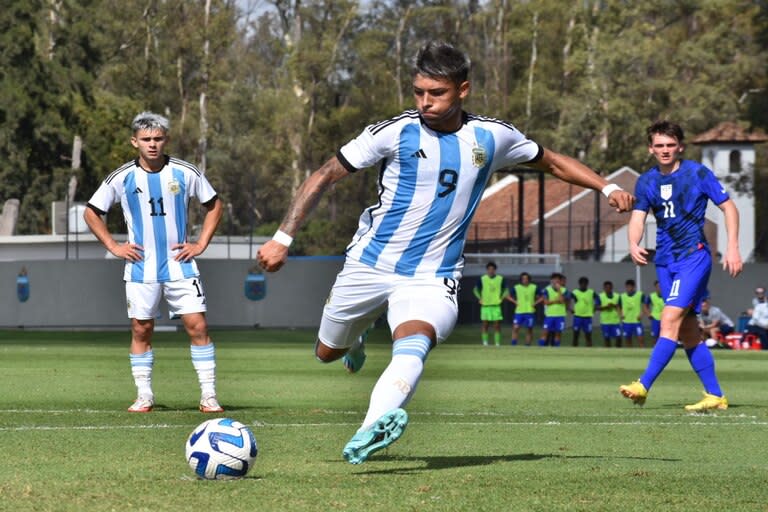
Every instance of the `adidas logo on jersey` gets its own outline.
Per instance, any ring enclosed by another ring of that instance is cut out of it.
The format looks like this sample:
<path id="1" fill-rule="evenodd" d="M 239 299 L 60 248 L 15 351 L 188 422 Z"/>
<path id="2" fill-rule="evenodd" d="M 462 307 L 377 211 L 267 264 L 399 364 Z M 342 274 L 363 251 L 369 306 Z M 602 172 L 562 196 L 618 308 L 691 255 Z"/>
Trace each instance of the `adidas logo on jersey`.
<path id="1" fill-rule="evenodd" d="M 141 194 L 143 191 L 137 186 L 135 190 L 134 189 L 133 194 Z"/>
<path id="2" fill-rule="evenodd" d="M 419 150 L 415 152 L 410 156 L 413 158 L 427 158 L 427 156 L 423 149 L 419 149 Z"/>

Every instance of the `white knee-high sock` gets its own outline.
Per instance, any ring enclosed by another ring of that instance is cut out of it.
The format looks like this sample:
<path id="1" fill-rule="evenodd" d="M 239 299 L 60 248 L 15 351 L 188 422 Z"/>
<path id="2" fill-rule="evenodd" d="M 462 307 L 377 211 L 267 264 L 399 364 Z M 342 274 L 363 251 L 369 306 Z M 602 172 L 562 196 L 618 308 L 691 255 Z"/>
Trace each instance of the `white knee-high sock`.
<path id="1" fill-rule="evenodd" d="M 153 393 L 151 385 L 154 355 L 151 350 L 142 354 L 130 354 L 131 371 L 137 390 L 137 395 L 144 398 L 153 399 Z"/>
<path id="2" fill-rule="evenodd" d="M 431 345 L 430 339 L 423 335 L 414 335 L 396 340 L 393 345 L 393 355 L 390 363 L 381 375 L 373 389 L 370 400 L 368 411 L 360 430 L 367 428 L 383 415 L 392 410 L 407 405 L 414 393 L 423 371 L 424 363 Z"/>
<path id="3" fill-rule="evenodd" d="M 191 345 L 190 348 L 192 363 L 197 373 L 202 395 L 215 395 L 215 369 L 216 365 L 215 358 L 215 350 L 213 342 L 202 346 Z"/>

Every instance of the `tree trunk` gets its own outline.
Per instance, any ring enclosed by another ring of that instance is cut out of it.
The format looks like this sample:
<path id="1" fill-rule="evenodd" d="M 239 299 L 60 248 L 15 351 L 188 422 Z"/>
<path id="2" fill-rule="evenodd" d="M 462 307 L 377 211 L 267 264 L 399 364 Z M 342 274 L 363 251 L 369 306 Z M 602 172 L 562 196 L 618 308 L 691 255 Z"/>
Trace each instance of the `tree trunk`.
<path id="1" fill-rule="evenodd" d="M 210 18 L 211 0 L 206 0 L 205 4 L 204 21 L 204 33 L 202 71 L 201 84 L 201 89 L 199 102 L 200 114 L 199 128 L 200 132 L 198 148 L 199 158 L 199 169 L 205 175 L 207 164 L 207 132 L 208 128 L 207 111 L 207 94 L 209 83 L 210 51 L 209 26 Z"/>
<path id="2" fill-rule="evenodd" d="M 526 99 L 526 123 L 525 130 L 527 131 L 531 123 L 532 111 L 532 101 L 535 69 L 537 60 L 538 19 L 538 11 L 535 11 L 533 17 L 532 23 L 531 46 L 531 54 L 529 68 L 528 85 Z"/>

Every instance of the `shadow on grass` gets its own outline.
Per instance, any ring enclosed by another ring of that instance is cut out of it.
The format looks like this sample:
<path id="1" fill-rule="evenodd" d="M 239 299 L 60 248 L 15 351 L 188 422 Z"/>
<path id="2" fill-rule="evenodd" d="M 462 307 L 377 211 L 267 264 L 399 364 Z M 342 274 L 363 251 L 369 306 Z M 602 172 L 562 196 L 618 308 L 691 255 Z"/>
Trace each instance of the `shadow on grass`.
<path id="1" fill-rule="evenodd" d="M 432 456 L 416 457 L 383 455 L 375 457 L 372 461 L 391 462 L 422 462 L 424 466 L 405 468 L 396 468 L 362 471 L 363 474 L 398 474 L 413 473 L 422 471 L 446 469 L 464 467 L 483 466 L 503 462 L 525 462 L 549 459 L 561 459 L 571 460 L 584 459 L 607 460 L 638 460 L 668 462 L 680 462 L 682 459 L 670 458 L 626 456 L 600 455 L 572 455 L 524 453 L 520 454 L 480 456 Z"/>

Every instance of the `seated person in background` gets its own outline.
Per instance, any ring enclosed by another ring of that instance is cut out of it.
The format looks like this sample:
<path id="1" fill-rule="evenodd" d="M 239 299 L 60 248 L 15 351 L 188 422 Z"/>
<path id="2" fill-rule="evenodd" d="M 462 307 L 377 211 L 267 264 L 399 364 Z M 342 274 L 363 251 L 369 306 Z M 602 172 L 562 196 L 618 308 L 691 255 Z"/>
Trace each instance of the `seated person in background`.
<path id="1" fill-rule="evenodd" d="M 759 303 L 752 309 L 752 316 L 742 337 L 741 343 L 743 343 L 747 334 L 752 334 L 757 335 L 760 340 L 762 346 L 762 350 L 768 350 L 768 302 L 764 301 Z"/>
<path id="2" fill-rule="evenodd" d="M 698 317 L 702 340 L 712 339 L 719 340 L 719 335 L 726 336 L 734 331 L 734 325 L 731 319 L 716 306 L 711 305 L 711 300 L 709 298 L 702 300 L 701 311 Z"/>
<path id="3" fill-rule="evenodd" d="M 768 302 L 768 298 L 766 296 L 766 291 L 765 287 L 760 286 L 755 289 L 755 296 L 752 300 L 752 306 L 746 310 L 746 315 L 751 317 L 753 313 L 753 309 L 759 304 Z"/>

